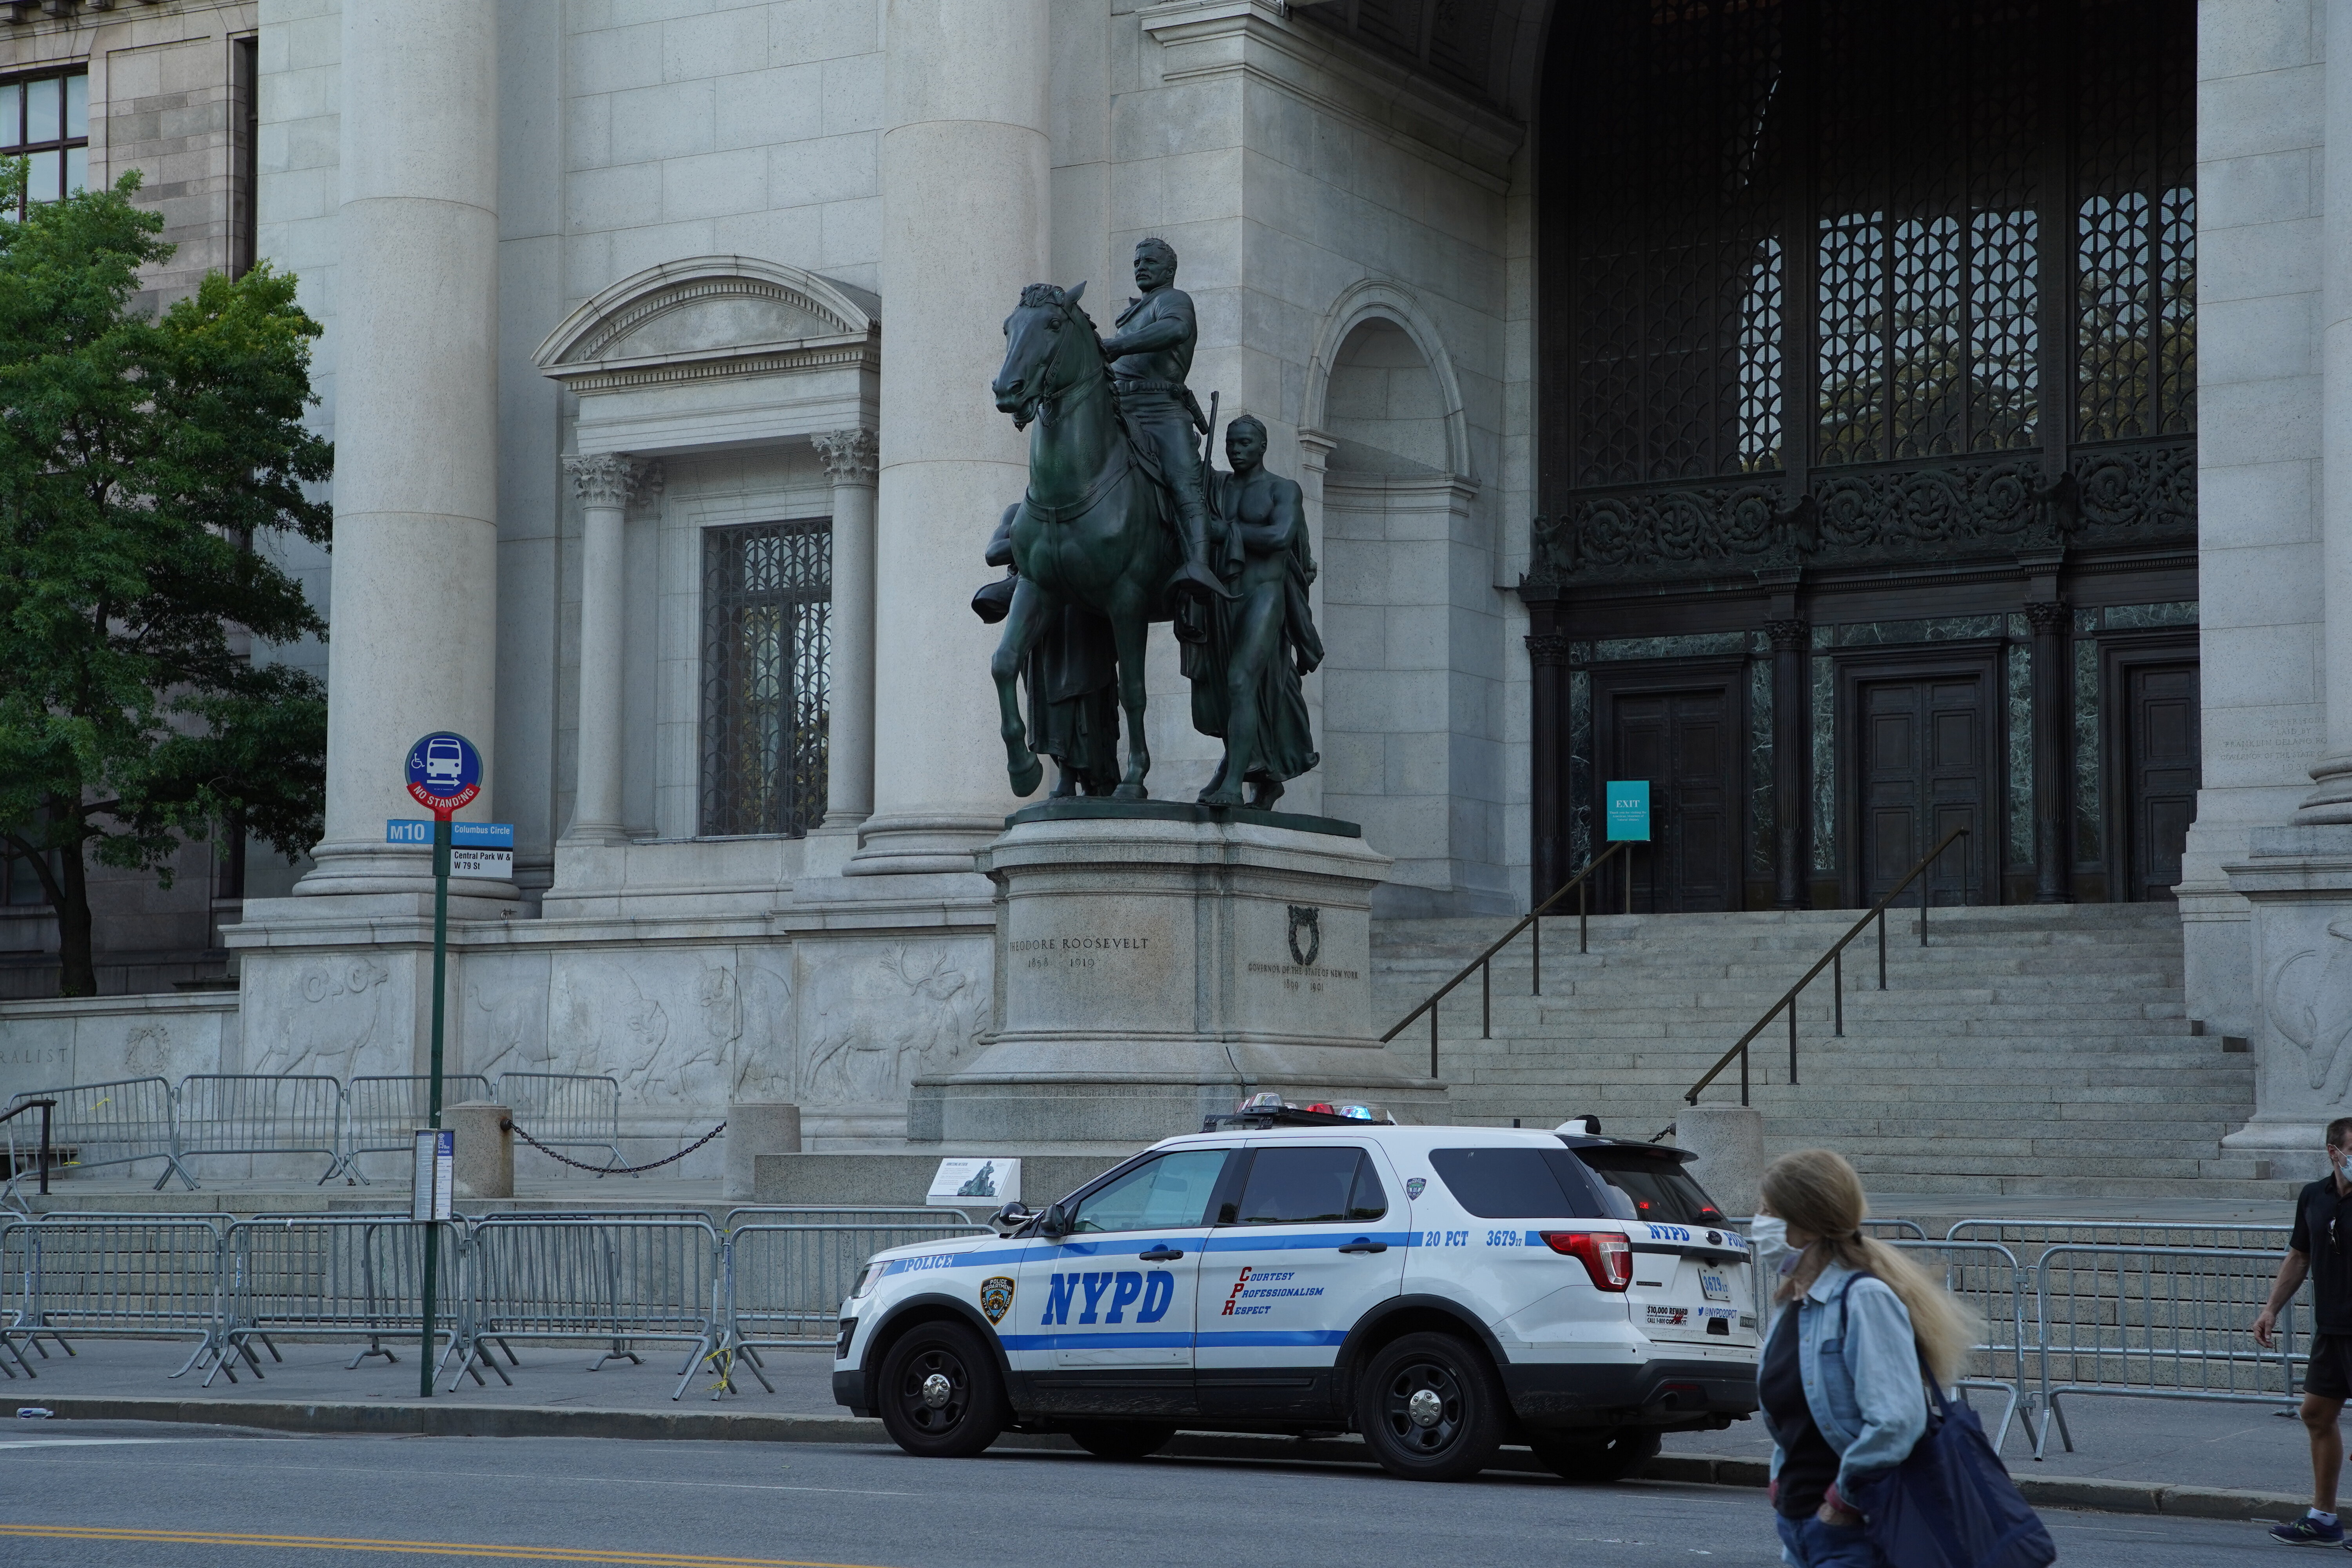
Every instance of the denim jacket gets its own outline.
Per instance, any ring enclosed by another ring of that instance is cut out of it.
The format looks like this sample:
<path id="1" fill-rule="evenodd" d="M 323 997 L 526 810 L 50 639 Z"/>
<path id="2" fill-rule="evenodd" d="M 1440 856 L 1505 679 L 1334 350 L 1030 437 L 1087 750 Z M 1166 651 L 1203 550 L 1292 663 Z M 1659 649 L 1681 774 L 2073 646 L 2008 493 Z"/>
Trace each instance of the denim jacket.
<path id="1" fill-rule="evenodd" d="M 1810 1411 L 1824 1440 L 1841 1456 L 1837 1489 L 1849 1497 L 1856 1479 L 1902 1463 L 1925 1432 L 1928 1414 L 1913 1331 L 1906 1310 L 1889 1286 L 1873 1277 L 1858 1280 L 1841 1309 L 1838 1298 L 1854 1271 L 1832 1261 L 1797 1302 L 1801 1373 Z M 1778 1433 L 1770 1468 L 1776 1478 L 1784 1458 Z"/>

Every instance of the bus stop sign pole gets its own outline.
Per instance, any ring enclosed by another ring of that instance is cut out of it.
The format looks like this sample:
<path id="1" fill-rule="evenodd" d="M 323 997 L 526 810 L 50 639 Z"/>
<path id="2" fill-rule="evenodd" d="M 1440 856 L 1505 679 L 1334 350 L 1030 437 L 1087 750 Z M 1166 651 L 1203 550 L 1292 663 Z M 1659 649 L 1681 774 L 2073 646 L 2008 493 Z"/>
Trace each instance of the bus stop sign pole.
<path id="1" fill-rule="evenodd" d="M 434 1391 L 440 1228 L 449 1215 L 448 1173 L 452 1161 L 446 1134 L 441 1129 L 444 1092 L 447 902 L 453 815 L 478 795 L 482 771 L 478 751 L 465 737 L 445 731 L 425 736 L 413 746 L 407 759 L 407 789 L 412 797 L 433 813 L 434 931 L 428 1102 L 429 1158 L 420 1152 L 415 1177 L 421 1187 L 413 1203 L 413 1218 L 425 1222 L 420 1358 L 420 1398 L 431 1398 Z"/>

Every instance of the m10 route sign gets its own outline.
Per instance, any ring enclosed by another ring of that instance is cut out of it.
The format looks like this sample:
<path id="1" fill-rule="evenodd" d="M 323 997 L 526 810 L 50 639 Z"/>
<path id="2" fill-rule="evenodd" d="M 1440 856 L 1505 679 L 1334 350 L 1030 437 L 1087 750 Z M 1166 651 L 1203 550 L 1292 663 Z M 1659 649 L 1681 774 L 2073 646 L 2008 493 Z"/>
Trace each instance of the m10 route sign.
<path id="1" fill-rule="evenodd" d="M 470 741 L 454 732 L 443 731 L 428 734 L 413 744 L 406 763 L 407 789 L 412 797 L 439 818 L 446 818 L 478 796 L 483 768 L 478 752 Z"/>

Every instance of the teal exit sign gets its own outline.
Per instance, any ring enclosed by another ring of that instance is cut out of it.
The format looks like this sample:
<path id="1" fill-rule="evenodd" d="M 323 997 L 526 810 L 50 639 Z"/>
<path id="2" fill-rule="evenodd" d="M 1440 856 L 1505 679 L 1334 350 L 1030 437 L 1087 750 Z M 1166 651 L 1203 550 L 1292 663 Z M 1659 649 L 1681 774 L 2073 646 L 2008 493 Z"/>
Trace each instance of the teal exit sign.
<path id="1" fill-rule="evenodd" d="M 1605 785 L 1606 815 L 1606 837 L 1611 841 L 1648 841 L 1651 837 L 1651 784 L 1647 781 L 1610 781 Z"/>

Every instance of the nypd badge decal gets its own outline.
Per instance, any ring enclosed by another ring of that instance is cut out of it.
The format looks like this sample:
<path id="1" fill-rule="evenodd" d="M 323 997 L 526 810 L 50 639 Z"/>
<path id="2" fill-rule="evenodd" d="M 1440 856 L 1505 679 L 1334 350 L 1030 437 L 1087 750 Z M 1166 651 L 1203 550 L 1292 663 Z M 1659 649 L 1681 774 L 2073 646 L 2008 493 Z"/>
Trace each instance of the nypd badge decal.
<path id="1" fill-rule="evenodd" d="M 1012 1306 L 1015 1289 L 1015 1280 L 1009 1277 L 998 1276 L 986 1279 L 980 1287 L 980 1303 L 983 1312 L 992 1325 L 1001 1323 Z"/>
<path id="2" fill-rule="evenodd" d="M 1409 1200 L 1417 1200 L 1426 1186 L 1426 1179 L 1420 1177 L 1407 1178 L 1406 1184 L 1407 1193 Z"/>

